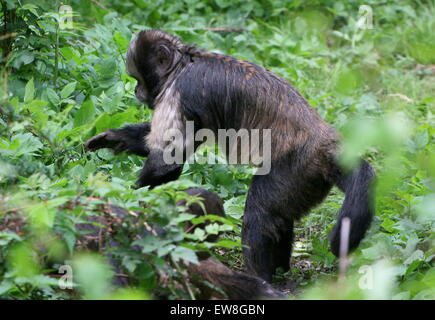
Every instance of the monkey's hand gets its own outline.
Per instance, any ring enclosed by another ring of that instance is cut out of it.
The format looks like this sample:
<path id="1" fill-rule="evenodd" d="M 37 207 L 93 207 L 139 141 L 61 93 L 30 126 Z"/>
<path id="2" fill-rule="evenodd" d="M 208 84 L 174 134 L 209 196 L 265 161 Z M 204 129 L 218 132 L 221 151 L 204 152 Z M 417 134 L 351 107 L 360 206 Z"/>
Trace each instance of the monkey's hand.
<path id="1" fill-rule="evenodd" d="M 86 151 L 95 151 L 102 148 L 108 148 L 113 149 L 116 153 L 125 152 L 135 154 L 141 156 L 148 156 L 150 150 L 146 147 L 145 138 L 150 131 L 150 123 L 143 123 L 145 124 L 130 125 L 120 129 L 110 129 L 91 138 L 85 143 L 84 147 Z"/>
<path id="2" fill-rule="evenodd" d="M 112 130 L 108 130 L 95 136 L 89 139 L 84 145 L 85 151 L 95 151 L 102 148 L 108 148 L 113 149 L 117 152 L 121 152 L 126 150 L 128 148 L 124 142 L 122 137 Z"/>

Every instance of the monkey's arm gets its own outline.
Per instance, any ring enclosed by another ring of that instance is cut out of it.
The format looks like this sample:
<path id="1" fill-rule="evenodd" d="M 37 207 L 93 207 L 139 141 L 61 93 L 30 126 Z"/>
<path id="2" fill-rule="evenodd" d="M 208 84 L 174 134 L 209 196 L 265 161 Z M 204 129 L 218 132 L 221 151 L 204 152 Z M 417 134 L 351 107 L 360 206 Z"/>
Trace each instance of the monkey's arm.
<path id="1" fill-rule="evenodd" d="M 147 135 L 146 142 L 150 152 L 136 184 L 138 188 L 146 186 L 150 186 L 150 188 L 178 179 L 181 174 L 184 163 L 196 149 L 195 143 L 193 139 L 187 138 L 186 128 L 186 119 L 180 104 L 179 95 L 169 90 L 160 98 L 159 102 L 154 108 L 154 112 L 151 127 L 151 132 Z"/>
<path id="2" fill-rule="evenodd" d="M 145 157 L 150 153 L 150 152 L 145 142 L 145 138 L 150 132 L 151 128 L 151 124 L 147 122 L 140 124 L 127 125 L 120 129 L 110 129 L 91 138 L 84 145 L 86 151 L 94 151 L 103 148 L 108 148 L 113 149 L 116 153 L 125 152 Z"/>

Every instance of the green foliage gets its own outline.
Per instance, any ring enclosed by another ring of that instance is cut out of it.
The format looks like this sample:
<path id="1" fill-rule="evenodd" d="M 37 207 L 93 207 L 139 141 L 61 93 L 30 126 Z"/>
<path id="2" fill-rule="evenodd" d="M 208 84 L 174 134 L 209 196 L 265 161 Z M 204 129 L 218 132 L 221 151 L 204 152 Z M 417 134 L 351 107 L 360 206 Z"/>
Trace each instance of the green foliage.
<path id="1" fill-rule="evenodd" d="M 187 0 L 138 1 L 107 0 L 98 2 L 74 0 L 66 1 L 74 10 L 74 29 L 59 29 L 58 3 L 51 1 L 27 1 L 7 0 L 2 7 L 0 27 L 12 34 L 1 43 L 0 65 L 0 297 L 7 299 L 143 299 L 161 296 L 172 298 L 191 298 L 184 288 L 185 276 L 179 265 L 197 262 L 197 252 L 207 250 L 236 269 L 240 267 L 240 228 L 246 194 L 253 171 L 249 168 L 218 165 L 185 164 L 181 179 L 150 191 L 130 189 L 143 162 L 137 156 L 115 155 L 106 150 L 85 154 L 82 144 L 87 138 L 106 129 L 149 120 L 152 112 L 139 104 L 134 97 L 134 81 L 125 72 L 125 52 L 134 31 L 145 28 L 162 28 L 204 48 L 260 63 L 293 83 L 326 120 L 343 133 L 342 163 L 352 168 L 359 156 L 367 157 L 376 168 L 379 178 L 375 186 L 377 215 L 369 234 L 355 254 L 346 280 L 336 283 L 336 262 L 328 248 L 327 237 L 344 196 L 335 189 L 322 205 L 296 225 L 296 243 L 293 258 L 293 273 L 281 277 L 301 280 L 302 298 L 331 299 L 435 299 L 434 247 L 435 193 L 434 107 L 435 79 L 435 5 L 433 1 L 271 1 Z M 78 239 L 86 233 L 77 226 L 88 219 L 103 216 L 100 206 L 109 203 L 131 211 L 142 211 L 147 219 L 126 219 L 115 239 L 119 245 L 105 250 L 98 256 L 79 250 Z M 181 198 L 196 201 L 180 191 L 192 186 L 201 186 L 216 192 L 224 199 L 228 218 L 222 219 L 210 212 L 203 218 L 194 218 L 175 205 Z M 121 261 L 121 269 L 132 281 L 134 289 L 117 289 L 110 282 L 115 271 L 102 255 Z M 74 266 L 74 291 L 59 290 L 58 268 L 64 264 Z M 358 7 L 364 4 L 373 7 L 373 29 L 360 29 Z M 163 228 L 166 234 L 137 237 L 145 222 Z M 205 218 L 212 223 L 190 235 L 184 232 L 184 223 L 202 224 Z M 206 243 L 207 235 L 224 232 L 218 243 Z M 213 32 L 209 29 L 219 27 L 244 28 L 240 31 Z M 212 148 L 203 148 L 198 156 L 216 153 Z M 165 287 L 158 286 L 159 276 L 169 280 Z"/>

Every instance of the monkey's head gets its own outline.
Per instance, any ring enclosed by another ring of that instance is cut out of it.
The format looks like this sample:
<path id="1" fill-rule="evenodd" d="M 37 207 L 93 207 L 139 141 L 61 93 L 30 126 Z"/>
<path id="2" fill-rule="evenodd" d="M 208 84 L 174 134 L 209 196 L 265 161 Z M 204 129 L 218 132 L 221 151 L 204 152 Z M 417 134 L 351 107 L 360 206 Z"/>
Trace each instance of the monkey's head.
<path id="1" fill-rule="evenodd" d="M 159 30 L 148 30 L 146 31 L 141 31 L 130 43 L 127 55 L 127 71 L 129 75 L 137 80 L 137 84 L 135 89 L 135 93 L 138 100 L 143 103 L 147 103 L 151 109 L 153 106 L 153 102 L 171 73 L 182 59 L 183 56 L 182 51 L 184 46 L 178 38 Z"/>

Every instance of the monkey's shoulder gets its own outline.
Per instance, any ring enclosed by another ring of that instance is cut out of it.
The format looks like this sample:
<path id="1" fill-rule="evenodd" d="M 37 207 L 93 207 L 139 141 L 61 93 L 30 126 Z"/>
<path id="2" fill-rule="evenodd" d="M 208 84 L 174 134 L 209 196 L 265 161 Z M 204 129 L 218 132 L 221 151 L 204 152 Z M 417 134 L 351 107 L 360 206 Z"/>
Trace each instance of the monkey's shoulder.
<path id="1" fill-rule="evenodd" d="M 267 71 L 264 68 L 254 63 L 244 60 L 231 56 L 223 54 L 211 52 L 204 52 L 197 56 L 196 61 L 204 63 L 210 66 L 225 66 L 231 68 L 238 68 L 255 71 Z"/>
<path id="2" fill-rule="evenodd" d="M 207 68 L 207 70 L 211 70 L 215 69 L 228 71 L 227 76 L 232 76 L 237 78 L 243 82 L 253 79 L 261 80 L 265 80 L 270 83 L 280 84 L 286 86 L 291 86 L 289 82 L 260 65 L 255 63 L 231 56 L 223 54 L 211 52 L 202 52 L 195 56 L 194 63 L 199 68 Z"/>

